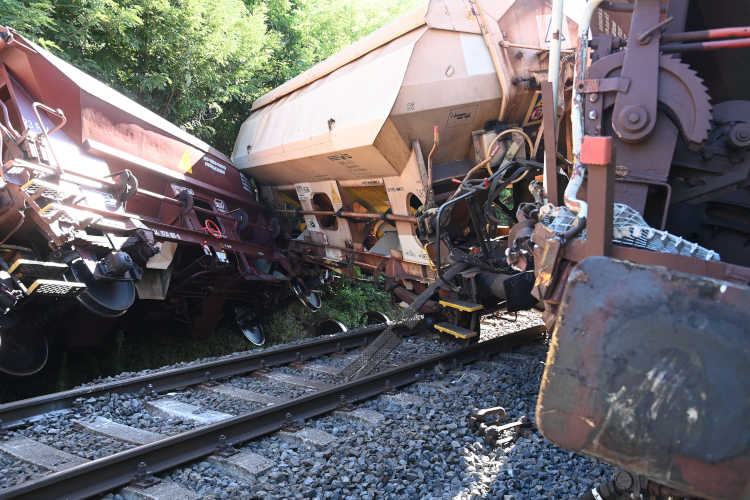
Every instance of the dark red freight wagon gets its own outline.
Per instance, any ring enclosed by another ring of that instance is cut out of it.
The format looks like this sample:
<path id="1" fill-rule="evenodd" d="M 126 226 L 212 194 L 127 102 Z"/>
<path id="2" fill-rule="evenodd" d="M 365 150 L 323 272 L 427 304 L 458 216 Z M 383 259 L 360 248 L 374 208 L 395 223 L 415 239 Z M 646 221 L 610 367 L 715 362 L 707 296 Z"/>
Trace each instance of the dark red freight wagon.
<path id="1" fill-rule="evenodd" d="M 9 29 L 0 27 L 0 145 L 3 161 L 0 186 L 0 371 L 21 375 L 37 372 L 46 362 L 51 324 L 61 325 L 67 342 L 82 345 L 99 340 L 115 323 L 110 319 L 123 315 L 139 299 L 147 300 L 183 319 L 193 336 L 210 334 L 228 300 L 249 306 L 266 302 L 276 290 L 285 293 L 293 271 L 274 243 L 280 227 L 273 214 L 257 201 L 254 183 L 234 168 L 225 155 Z M 237 311 L 248 319 L 247 309 Z"/>

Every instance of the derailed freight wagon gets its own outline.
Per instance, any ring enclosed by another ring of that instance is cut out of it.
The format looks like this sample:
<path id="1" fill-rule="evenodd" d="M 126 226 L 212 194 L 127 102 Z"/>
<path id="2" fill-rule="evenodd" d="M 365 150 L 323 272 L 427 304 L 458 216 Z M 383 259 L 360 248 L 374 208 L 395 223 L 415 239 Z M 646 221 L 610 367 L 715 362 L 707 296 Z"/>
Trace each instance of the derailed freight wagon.
<path id="1" fill-rule="evenodd" d="M 257 201 L 252 181 L 236 170 L 222 153 L 36 45 L 10 28 L 0 28 L 0 143 L 2 150 L 0 201 L 0 371 L 20 375 L 35 373 L 45 365 L 49 341 L 84 346 L 105 339 L 115 322 L 138 301 L 145 309 L 149 302 L 183 322 L 192 335 L 201 336 L 211 333 L 228 299 L 241 306 L 257 304 L 278 289 L 285 292 L 292 273 L 286 258 L 274 248 L 279 222 Z M 250 318 L 249 311 L 239 310 L 241 318 Z"/>
<path id="2" fill-rule="evenodd" d="M 513 212 L 485 195 L 470 201 L 459 195 L 460 186 L 473 184 L 510 165 L 526 172 L 522 190 L 504 190 L 521 178 L 491 177 L 493 191 L 507 193 L 509 205 L 533 198 L 526 188 L 540 165 L 530 161 L 537 146 L 528 134 L 536 135 L 541 123 L 541 95 L 539 83 L 547 78 L 550 11 L 549 1 L 483 2 L 481 9 L 474 1 L 432 1 L 384 27 L 257 100 L 235 143 L 232 162 L 263 185 L 262 195 L 275 203 L 281 214 L 300 215 L 304 228 L 287 227 L 294 237 L 290 242 L 289 254 L 316 265 L 348 272 L 355 266 L 387 278 L 387 288 L 398 302 L 410 303 L 442 274 L 442 267 L 458 260 L 463 263 L 461 292 L 440 291 L 442 301 L 426 298 L 417 311 L 436 315 L 441 330 L 461 338 L 477 337 L 479 313 L 509 305 L 511 311 L 527 303 L 530 273 L 519 275 L 505 263 L 505 228 L 490 222 Z M 575 22 L 565 22 L 566 48 L 576 36 Z M 315 265 L 308 267 L 312 277 L 317 273 Z"/>
<path id="3" fill-rule="evenodd" d="M 580 28 L 563 17 L 563 1 L 432 1 L 260 98 L 242 128 L 233 153 L 234 162 L 264 185 L 261 192 L 300 225 L 290 236 L 290 254 L 311 264 L 349 272 L 356 266 L 386 277 L 386 287 L 397 299 L 432 318 L 434 328 L 463 338 L 477 338 L 478 316 L 489 310 L 529 308 L 539 300 L 552 337 L 535 420 L 543 434 L 562 446 L 603 459 L 626 469 L 585 498 L 652 495 L 750 499 L 750 397 L 748 315 L 750 300 L 750 80 L 750 13 L 743 2 L 658 0 L 585 3 Z"/>

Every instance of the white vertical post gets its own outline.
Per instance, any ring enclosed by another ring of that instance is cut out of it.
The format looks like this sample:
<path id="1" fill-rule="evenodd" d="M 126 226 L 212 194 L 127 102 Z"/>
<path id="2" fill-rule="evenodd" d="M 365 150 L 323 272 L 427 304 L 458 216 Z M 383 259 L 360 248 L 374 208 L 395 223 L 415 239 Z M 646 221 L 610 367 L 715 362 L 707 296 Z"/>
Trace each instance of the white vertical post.
<path id="1" fill-rule="evenodd" d="M 553 130 L 551 132 L 553 137 L 556 137 L 557 124 L 558 97 L 560 73 L 561 39 L 563 17 L 563 8 L 564 0 L 553 0 L 552 7 L 552 14 L 550 24 L 550 50 L 548 62 L 548 80 L 552 85 L 554 114 L 551 121 Z M 556 176 L 556 158 L 549 158 L 545 150 L 544 165 L 545 172 L 549 169 L 554 169 Z M 547 177 L 545 174 L 543 184 L 545 193 L 548 192 Z"/>

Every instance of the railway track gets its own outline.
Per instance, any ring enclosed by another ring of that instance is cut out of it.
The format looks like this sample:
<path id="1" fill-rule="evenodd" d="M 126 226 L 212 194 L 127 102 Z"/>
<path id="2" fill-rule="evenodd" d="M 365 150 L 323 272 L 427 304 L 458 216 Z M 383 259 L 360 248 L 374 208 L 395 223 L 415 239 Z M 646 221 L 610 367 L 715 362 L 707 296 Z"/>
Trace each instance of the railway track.
<path id="1" fill-rule="evenodd" d="M 309 341 L 235 355 L 216 360 L 147 374 L 45 395 L 0 405 L 0 430 L 16 427 L 49 412 L 70 410 L 79 398 L 90 398 L 108 394 L 121 394 L 142 392 L 161 393 L 168 391 L 296 362 L 301 362 L 331 354 L 349 351 L 366 345 L 382 331 L 386 325 L 380 324 L 351 330 L 344 334 L 319 338 Z"/>
<path id="2" fill-rule="evenodd" d="M 417 360 L 409 352 L 410 342 L 404 342 L 405 351 L 394 354 L 396 364 L 376 374 L 347 383 L 340 383 L 334 375 L 356 355 L 357 350 L 373 339 L 386 325 L 377 325 L 307 342 L 106 383 L 39 397 L 0 406 L 3 431 L 0 452 L 26 464 L 33 464 L 36 472 L 0 491 L 0 498 L 87 498 L 130 484 L 126 490 L 140 498 L 173 498 L 190 494 L 173 483 L 153 480 L 155 474 L 207 456 L 230 467 L 251 471 L 264 461 L 251 454 L 237 452 L 235 446 L 281 430 L 292 439 L 325 441 L 329 436 L 305 428 L 305 422 L 314 417 L 337 410 L 350 410 L 359 402 L 423 379 L 431 370 L 463 365 L 532 341 L 539 336 L 540 328 L 534 327 L 466 347 L 442 344 L 436 348 L 446 351 L 430 355 Z M 20 427 L 44 433 L 50 414 L 90 435 L 99 436 L 98 445 L 102 456 L 83 457 L 66 450 L 64 439 L 46 441 L 63 446 L 55 447 L 11 429 Z M 136 404 L 170 421 L 180 420 L 165 434 L 150 426 L 130 425 L 128 407 Z M 367 418 L 368 412 L 353 411 L 353 418 Z M 231 413 L 223 411 L 228 405 L 235 410 Z"/>

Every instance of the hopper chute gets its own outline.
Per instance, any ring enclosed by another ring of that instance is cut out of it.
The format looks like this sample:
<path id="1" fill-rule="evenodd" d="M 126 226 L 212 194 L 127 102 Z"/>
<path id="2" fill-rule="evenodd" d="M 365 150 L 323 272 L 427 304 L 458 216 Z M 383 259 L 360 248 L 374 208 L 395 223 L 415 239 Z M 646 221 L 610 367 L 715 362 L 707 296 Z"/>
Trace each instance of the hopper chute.
<path id="1" fill-rule="evenodd" d="M 482 129 L 486 121 L 500 118 L 509 123 L 522 124 L 539 97 L 523 85 L 513 85 L 513 78 L 544 80 L 547 62 L 539 57 L 516 57 L 516 53 L 488 42 L 507 36 L 522 45 L 544 47 L 551 2 L 540 0 L 521 2 L 482 2 L 455 0 L 430 2 L 377 31 L 258 99 L 240 131 L 232 157 L 234 163 L 264 184 L 279 185 L 328 180 L 349 180 L 400 175 L 408 162 L 412 141 L 419 141 L 422 151 L 430 151 L 433 126 L 440 126 L 441 146 L 434 159 L 436 163 L 457 162 L 471 155 L 471 131 Z M 568 45 L 575 32 L 575 24 L 569 21 L 565 28 Z M 480 31 L 477 13 L 487 22 L 487 33 Z"/>

